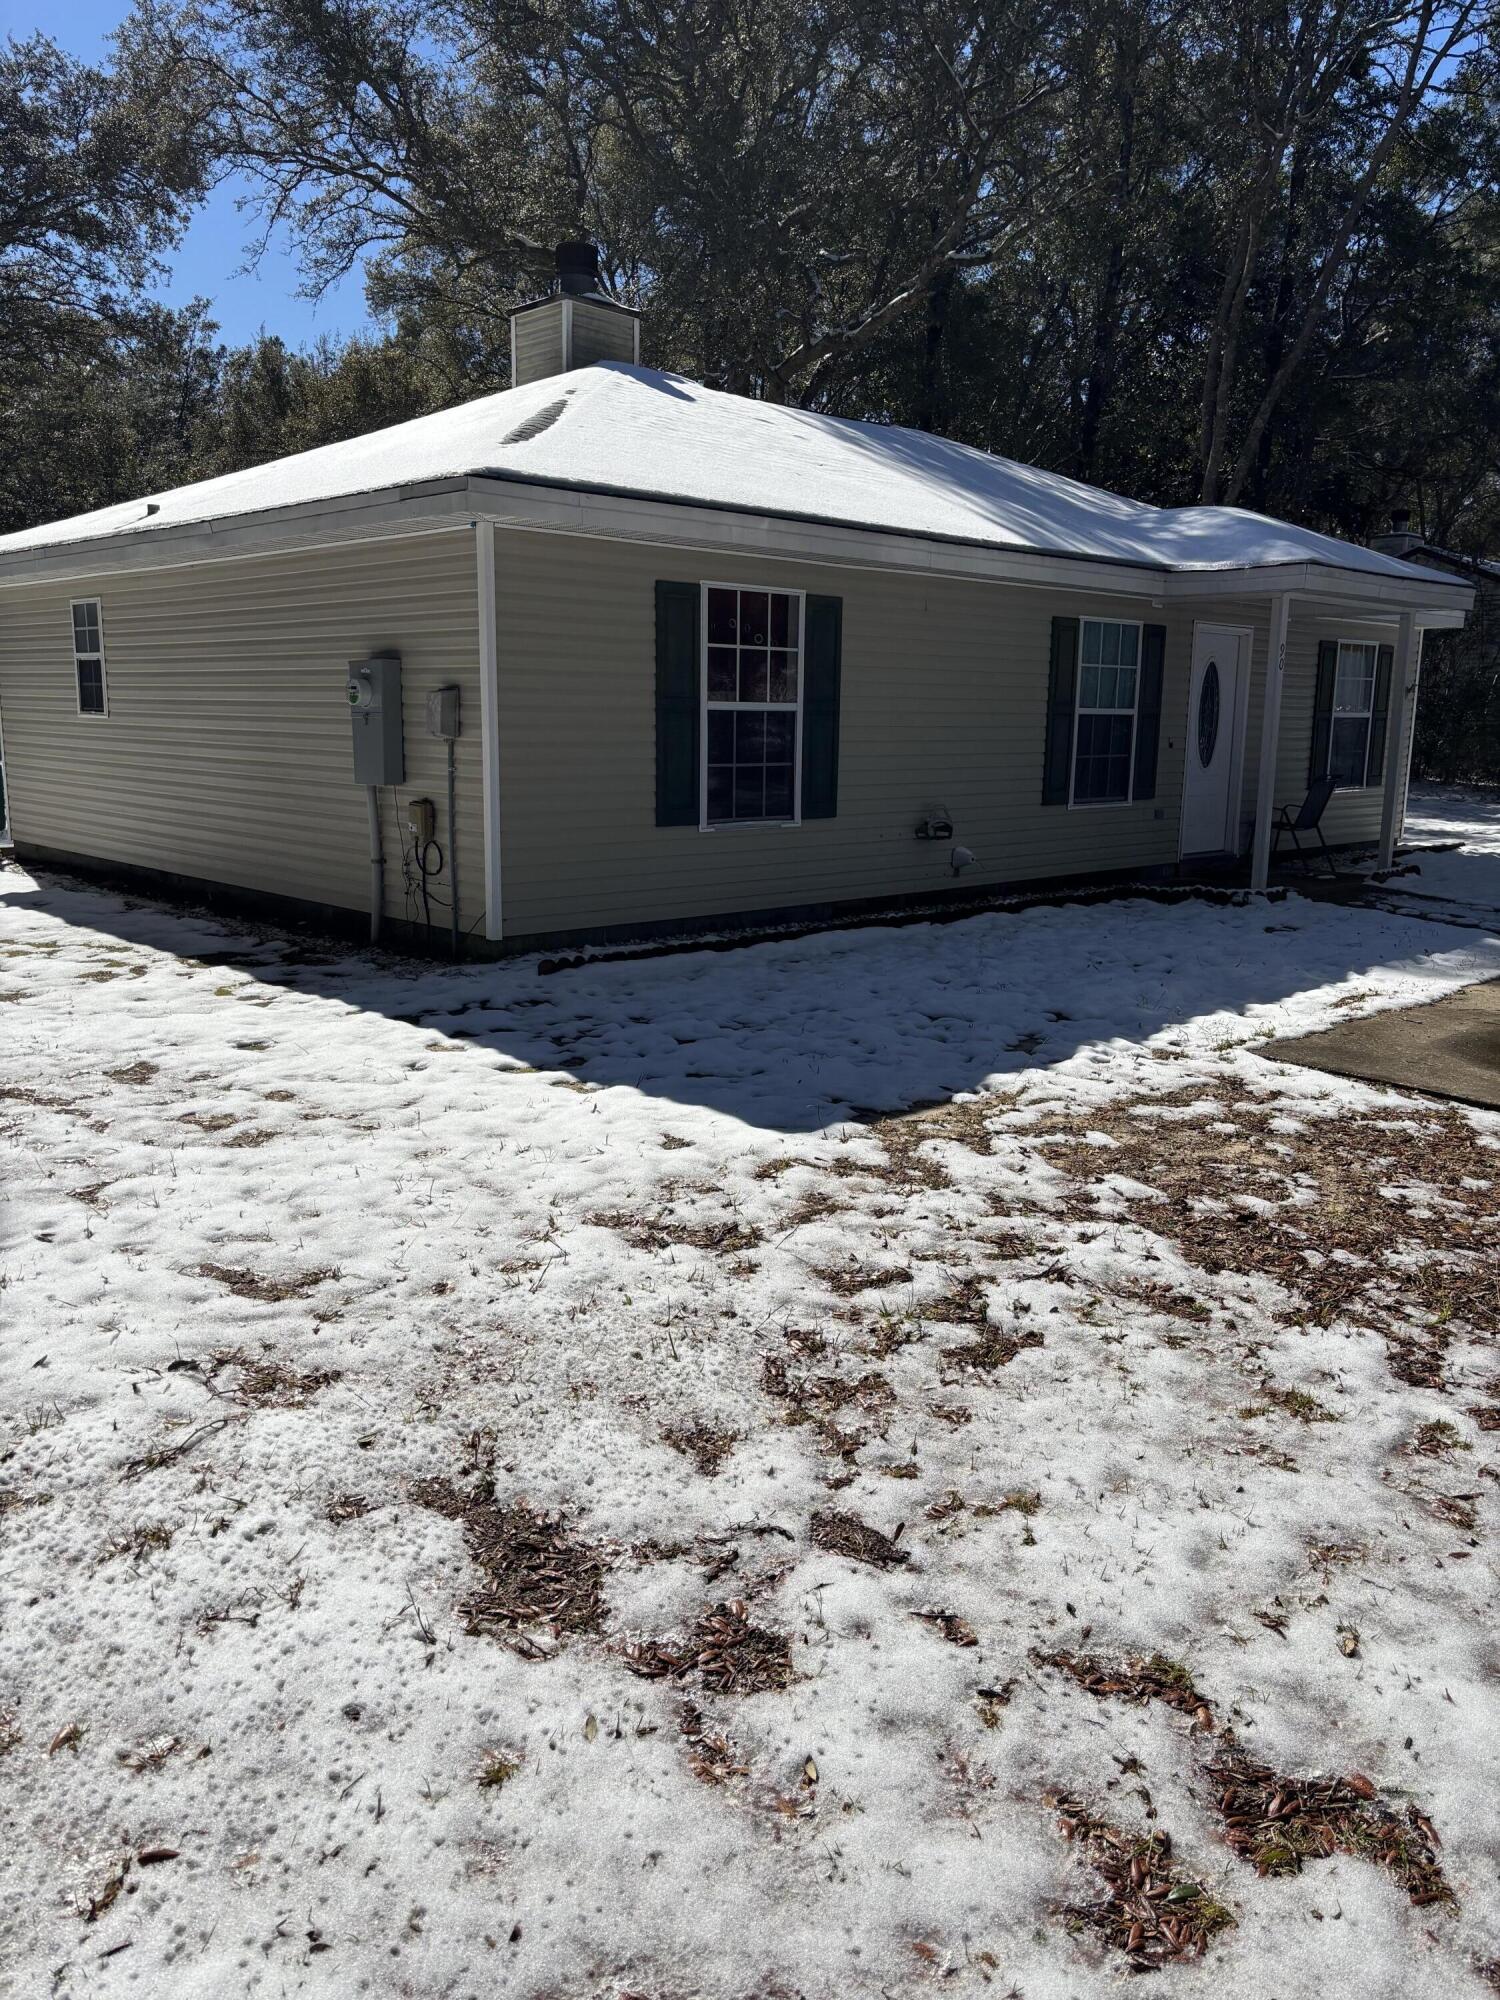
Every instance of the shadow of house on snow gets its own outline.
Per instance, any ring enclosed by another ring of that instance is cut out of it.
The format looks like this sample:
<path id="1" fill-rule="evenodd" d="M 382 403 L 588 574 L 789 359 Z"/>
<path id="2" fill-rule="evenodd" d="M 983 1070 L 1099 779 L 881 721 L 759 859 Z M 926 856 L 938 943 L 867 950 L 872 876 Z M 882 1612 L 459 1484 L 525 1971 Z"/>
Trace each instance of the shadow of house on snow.
<path id="1" fill-rule="evenodd" d="M 208 966 L 229 966 L 274 997 L 322 999 L 381 1020 L 371 1054 L 421 1065 L 439 1035 L 491 1058 L 472 1065 L 475 1110 L 493 1109 L 498 1131 L 517 1113 L 508 1078 L 523 1068 L 595 1088 L 622 1086 L 680 1106 L 705 1108 L 757 1128 L 809 1132 L 845 1123 L 854 1111 L 893 1111 L 937 1100 L 1116 1041 L 1141 1042 L 1197 1022 L 1210 1043 L 1251 1043 L 1313 1024 L 1284 1005 L 1310 990 L 1400 964 L 1436 997 L 1446 984 L 1432 954 L 1462 955 L 1500 972 L 1500 944 L 1395 914 L 1303 902 L 1240 906 L 1137 900 L 997 912 L 937 925 L 870 926 L 730 949 L 592 964 L 544 976 L 533 959 L 441 969 L 309 940 L 286 931 L 168 909 L 44 875 L 35 890 L 0 890 L 0 901 Z M 299 1028 L 273 1005 L 245 1017 L 258 1038 Z"/>

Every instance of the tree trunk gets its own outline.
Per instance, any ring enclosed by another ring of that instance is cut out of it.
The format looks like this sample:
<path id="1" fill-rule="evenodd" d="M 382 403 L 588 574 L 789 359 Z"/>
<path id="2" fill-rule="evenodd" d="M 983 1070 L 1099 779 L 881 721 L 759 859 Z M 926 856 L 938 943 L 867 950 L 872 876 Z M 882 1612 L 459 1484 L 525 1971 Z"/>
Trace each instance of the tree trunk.
<path id="1" fill-rule="evenodd" d="M 1275 380 L 1285 357 L 1295 298 L 1295 275 L 1301 231 L 1301 207 L 1305 181 L 1305 154 L 1299 145 L 1290 154 L 1287 205 L 1283 224 L 1280 265 L 1275 301 L 1264 345 L 1264 378 L 1267 383 Z M 1274 446 L 1275 425 L 1268 420 L 1257 449 L 1254 485 L 1254 504 L 1263 510 L 1267 503 Z"/>
<path id="2" fill-rule="evenodd" d="M 1126 233 L 1132 205 L 1132 181 L 1138 74 L 1138 50 L 1116 34 L 1114 96 L 1120 128 L 1111 190 L 1112 226 L 1107 247 L 1104 276 L 1095 319 L 1079 425 L 1076 467 L 1079 478 L 1091 480 L 1097 460 L 1099 439 L 1105 413 L 1111 398 L 1117 374 Z"/>
<path id="3" fill-rule="evenodd" d="M 958 273 L 952 265 L 946 265 L 933 276 L 927 288 L 926 313 L 916 411 L 916 428 L 930 433 L 945 434 L 950 429 L 951 405 L 948 393 L 945 345 Z"/>

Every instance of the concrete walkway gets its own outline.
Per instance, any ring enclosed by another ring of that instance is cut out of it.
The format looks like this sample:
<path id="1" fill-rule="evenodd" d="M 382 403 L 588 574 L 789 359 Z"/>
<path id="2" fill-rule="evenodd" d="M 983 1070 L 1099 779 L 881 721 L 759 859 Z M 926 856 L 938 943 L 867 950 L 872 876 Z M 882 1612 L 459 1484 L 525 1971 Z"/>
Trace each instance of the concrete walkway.
<path id="1" fill-rule="evenodd" d="M 1383 1012 L 1310 1035 L 1276 1040 L 1260 1045 L 1258 1052 L 1266 1057 L 1370 1082 L 1390 1084 L 1487 1108 L 1500 1109 L 1500 980 L 1487 980 L 1432 1003 Z"/>

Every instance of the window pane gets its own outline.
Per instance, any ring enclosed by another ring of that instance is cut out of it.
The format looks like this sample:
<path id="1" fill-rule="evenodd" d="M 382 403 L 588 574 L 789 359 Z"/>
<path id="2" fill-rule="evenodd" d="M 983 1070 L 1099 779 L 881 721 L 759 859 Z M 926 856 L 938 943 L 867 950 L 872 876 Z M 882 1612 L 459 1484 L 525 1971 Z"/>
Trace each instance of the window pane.
<path id="1" fill-rule="evenodd" d="M 739 699 L 744 702 L 764 702 L 768 697 L 768 654 L 763 650 L 751 652 L 742 650 L 739 661 Z"/>
<path id="2" fill-rule="evenodd" d="M 75 648 L 79 653 L 97 653 L 99 649 L 99 620 L 98 607 L 91 603 L 76 603 L 72 608 Z"/>
<path id="3" fill-rule="evenodd" d="M 770 762 L 791 762 L 795 737 L 795 715 L 768 713 L 764 718 L 765 757 Z"/>
<path id="4" fill-rule="evenodd" d="M 1101 667 L 1098 676 L 1098 697 L 1096 705 L 1104 709 L 1111 709 L 1118 706 L 1117 692 L 1118 680 L 1118 669 L 1114 667 Z"/>
<path id="5" fill-rule="evenodd" d="M 797 696 L 797 680 L 796 655 L 789 651 L 774 651 L 770 654 L 769 699 L 774 702 L 778 701 L 795 703 Z"/>
<path id="6" fill-rule="evenodd" d="M 772 646 L 785 648 L 796 644 L 795 620 L 791 600 L 785 594 L 772 594 L 770 601 L 770 637 L 769 642 Z"/>
<path id="7" fill-rule="evenodd" d="M 737 766 L 734 771 L 733 816 L 737 819 L 764 817 L 764 768 L 758 764 L 752 767 Z"/>
<path id="8" fill-rule="evenodd" d="M 1120 635 L 1120 646 L 1119 657 L 1122 665 L 1132 667 L 1138 664 L 1139 629 L 1133 625 L 1121 625 L 1119 629 Z"/>
<path id="9" fill-rule="evenodd" d="M 765 811 L 767 816 L 784 819 L 792 816 L 794 808 L 792 765 L 772 763 L 765 768 Z"/>
<path id="10" fill-rule="evenodd" d="M 742 713 L 735 715 L 735 762 L 740 765 L 763 763 L 765 758 L 766 715 L 762 712 Z"/>
<path id="11" fill-rule="evenodd" d="M 1129 716 L 1085 716 L 1079 716 L 1075 772 L 1074 798 L 1079 803 L 1121 802 L 1129 798 L 1132 727 Z"/>
<path id="12" fill-rule="evenodd" d="M 733 792 L 733 771 L 730 765 L 710 765 L 708 772 L 707 795 L 707 819 L 712 822 L 727 820 L 732 816 Z"/>
<path id="13" fill-rule="evenodd" d="M 79 706 L 82 713 L 104 713 L 103 676 L 100 660 L 79 660 L 77 667 Z"/>
<path id="14" fill-rule="evenodd" d="M 1367 718 L 1335 718 L 1332 725 L 1330 751 L 1330 774 L 1340 785 L 1363 786 L 1365 778 L 1366 753 L 1370 723 Z"/>
<path id="15" fill-rule="evenodd" d="M 740 596 L 740 624 L 739 637 L 741 645 L 766 646 L 769 642 L 769 607 L 768 594 L 763 591 L 741 591 Z"/>
<path id="16" fill-rule="evenodd" d="M 710 645 L 734 644 L 737 638 L 736 619 L 736 594 L 733 590 L 710 589 L 708 593 L 708 638 Z"/>
<path id="17" fill-rule="evenodd" d="M 1104 665 L 1111 666 L 1119 664 L 1120 652 L 1120 627 L 1113 622 L 1101 626 L 1100 662 Z"/>
<path id="18" fill-rule="evenodd" d="M 736 699 L 737 677 L 737 654 L 731 647 L 710 647 L 708 653 L 708 698 L 712 701 L 732 701 Z"/>
<path id="19" fill-rule="evenodd" d="M 734 754 L 734 713 L 722 710 L 711 710 L 707 718 L 708 730 L 707 734 L 708 760 L 711 764 L 732 763 Z"/>
<path id="20" fill-rule="evenodd" d="M 1084 665 L 1081 675 L 1079 705 L 1083 708 L 1095 708 L 1099 705 L 1100 671 L 1096 663 Z"/>
<path id="21" fill-rule="evenodd" d="M 1100 657 L 1100 628 L 1097 621 L 1086 621 L 1083 626 L 1081 660 L 1086 665 L 1098 665 Z"/>
<path id="22" fill-rule="evenodd" d="M 1334 706 L 1336 711 L 1363 713 L 1371 708 L 1375 667 L 1375 647 L 1362 645 L 1356 646 L 1345 645 L 1340 648 L 1336 679 Z"/>
<path id="23" fill-rule="evenodd" d="M 1116 682 L 1116 706 L 1123 710 L 1130 711 L 1134 710 L 1136 699 L 1136 673 L 1133 667 L 1123 666 L 1117 671 Z"/>

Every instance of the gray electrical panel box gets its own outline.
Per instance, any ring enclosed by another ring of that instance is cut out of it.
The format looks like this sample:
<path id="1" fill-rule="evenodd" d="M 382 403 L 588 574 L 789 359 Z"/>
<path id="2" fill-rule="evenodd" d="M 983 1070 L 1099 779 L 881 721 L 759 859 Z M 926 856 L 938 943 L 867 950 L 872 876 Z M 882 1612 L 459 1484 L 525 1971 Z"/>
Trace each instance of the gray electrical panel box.
<path id="1" fill-rule="evenodd" d="M 357 783 L 367 786 L 399 785 L 405 782 L 401 688 L 401 659 L 399 653 L 383 652 L 348 663 L 347 695 L 352 721 L 354 776 Z"/>
<path id="2" fill-rule="evenodd" d="M 426 704 L 426 727 L 428 736 L 451 740 L 461 735 L 460 710 L 460 687 L 454 683 L 429 691 Z"/>

